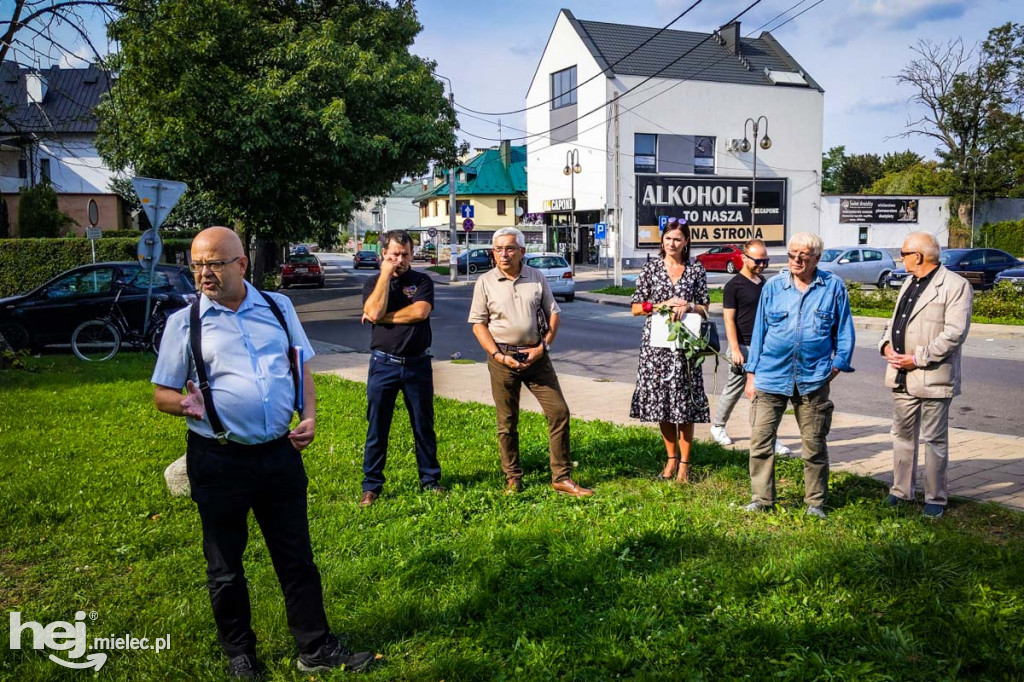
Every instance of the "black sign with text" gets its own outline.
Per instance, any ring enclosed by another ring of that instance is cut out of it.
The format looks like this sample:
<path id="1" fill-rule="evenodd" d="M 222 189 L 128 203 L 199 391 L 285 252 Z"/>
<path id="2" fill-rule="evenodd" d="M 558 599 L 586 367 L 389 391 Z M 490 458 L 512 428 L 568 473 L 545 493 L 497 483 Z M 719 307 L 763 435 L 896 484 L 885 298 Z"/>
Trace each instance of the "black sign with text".
<path id="1" fill-rule="evenodd" d="M 840 201 L 839 223 L 918 223 L 918 199 L 888 198 L 865 198 L 843 197 Z"/>

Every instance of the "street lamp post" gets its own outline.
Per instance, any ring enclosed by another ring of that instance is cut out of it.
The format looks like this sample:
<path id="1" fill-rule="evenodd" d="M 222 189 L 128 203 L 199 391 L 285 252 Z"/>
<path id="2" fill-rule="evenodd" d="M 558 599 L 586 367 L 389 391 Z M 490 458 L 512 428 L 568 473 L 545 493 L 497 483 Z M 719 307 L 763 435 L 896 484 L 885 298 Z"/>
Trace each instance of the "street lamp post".
<path id="1" fill-rule="evenodd" d="M 570 262 L 571 272 L 575 274 L 576 221 L 575 211 L 574 176 L 582 172 L 582 168 L 579 162 L 579 153 L 578 149 L 574 148 L 567 151 L 566 164 L 563 170 L 564 174 L 569 176 L 571 181 L 571 195 L 570 199 L 571 205 L 570 230 Z"/>
<path id="2" fill-rule="evenodd" d="M 750 215 L 752 235 L 755 227 L 756 189 L 757 165 L 757 152 L 758 146 L 765 150 L 769 149 L 772 143 L 768 133 L 768 118 L 763 115 L 756 118 L 747 118 L 744 124 L 744 137 L 740 145 L 740 151 L 745 153 L 753 149 L 752 184 L 751 190 L 750 205 L 751 217 Z M 764 124 L 764 135 L 758 144 L 759 125 L 762 120 Z M 753 146 L 747 136 L 747 124 L 752 124 Z"/>
<path id="3" fill-rule="evenodd" d="M 453 283 L 457 281 L 457 260 L 456 247 L 458 243 L 458 237 L 456 225 L 457 181 L 456 166 L 452 166 L 449 170 L 448 184 L 449 188 L 449 199 L 448 203 L 449 219 L 449 234 L 450 249 L 449 266 L 450 271 L 449 281 Z M 455 107 L 453 88 L 451 80 L 443 75 L 437 76 L 447 82 L 449 90 L 449 102 L 454 113 Z M 467 278 L 468 276 L 468 260 L 467 262 Z M 455 131 L 453 127 L 453 136 Z M 440 249 L 437 254 L 440 255 Z"/>
<path id="4" fill-rule="evenodd" d="M 975 232 L 975 218 L 976 196 L 976 186 L 978 167 L 979 163 L 981 163 L 986 159 L 981 154 L 976 152 L 975 154 L 967 156 L 965 160 L 972 169 L 972 193 L 971 216 L 971 226 L 969 246 L 973 248 L 973 244 Z"/>

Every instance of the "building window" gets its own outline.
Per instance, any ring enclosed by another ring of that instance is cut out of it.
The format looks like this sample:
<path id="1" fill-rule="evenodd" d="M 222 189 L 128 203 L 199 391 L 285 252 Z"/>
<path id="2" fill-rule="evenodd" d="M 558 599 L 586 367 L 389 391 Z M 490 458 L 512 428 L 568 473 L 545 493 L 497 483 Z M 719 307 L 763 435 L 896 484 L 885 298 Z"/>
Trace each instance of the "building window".
<path id="1" fill-rule="evenodd" d="M 657 135 L 653 134 L 635 134 L 634 139 L 634 162 L 635 172 L 642 173 L 652 173 L 657 172 L 656 156 L 657 144 Z"/>
<path id="2" fill-rule="evenodd" d="M 869 226 L 863 225 L 859 227 L 858 244 L 863 245 L 868 244 L 869 234 Z"/>
<path id="3" fill-rule="evenodd" d="M 40 174 L 42 179 L 46 181 L 51 181 L 50 159 L 42 159 L 40 163 Z"/>
<path id="4" fill-rule="evenodd" d="M 432 214 L 434 217 L 438 216 L 438 201 L 433 201 L 435 202 L 431 202 L 432 210 Z"/>
<path id="5" fill-rule="evenodd" d="M 462 216 L 462 207 L 470 204 L 469 200 L 456 200 L 456 209 L 457 215 Z"/>
<path id="6" fill-rule="evenodd" d="M 421 215 L 424 219 L 425 218 L 429 216 L 428 211 L 428 206 L 425 202 L 421 208 Z"/>
<path id="7" fill-rule="evenodd" d="M 24 159 L 19 159 L 18 164 L 18 178 L 27 178 L 27 161 Z"/>
<path id="8" fill-rule="evenodd" d="M 371 211 L 372 218 L 372 222 L 377 225 L 381 224 L 381 213 L 378 211 Z"/>
<path id="9" fill-rule="evenodd" d="M 715 175 L 715 146 L 716 138 L 707 136 L 694 136 L 694 173 Z"/>
<path id="10" fill-rule="evenodd" d="M 555 109 L 571 105 L 577 103 L 577 67 L 575 66 L 551 74 L 551 108 Z"/>
<path id="11" fill-rule="evenodd" d="M 502 215 L 502 216 L 506 215 L 506 200 L 502 199 L 497 199 L 497 211 L 498 215 Z"/>
<path id="12" fill-rule="evenodd" d="M 450 215 L 450 200 L 445 200 L 445 214 L 446 216 Z"/>

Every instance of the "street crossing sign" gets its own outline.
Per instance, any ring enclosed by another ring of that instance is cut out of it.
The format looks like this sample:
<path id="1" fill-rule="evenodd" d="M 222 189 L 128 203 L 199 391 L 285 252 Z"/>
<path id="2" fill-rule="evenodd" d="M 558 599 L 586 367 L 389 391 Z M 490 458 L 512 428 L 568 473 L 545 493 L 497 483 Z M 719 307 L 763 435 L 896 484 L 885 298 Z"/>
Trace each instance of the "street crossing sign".
<path id="1" fill-rule="evenodd" d="M 143 209 L 153 228 L 157 230 L 187 189 L 187 185 L 183 182 L 139 177 L 132 178 L 132 184 L 139 197 Z"/>

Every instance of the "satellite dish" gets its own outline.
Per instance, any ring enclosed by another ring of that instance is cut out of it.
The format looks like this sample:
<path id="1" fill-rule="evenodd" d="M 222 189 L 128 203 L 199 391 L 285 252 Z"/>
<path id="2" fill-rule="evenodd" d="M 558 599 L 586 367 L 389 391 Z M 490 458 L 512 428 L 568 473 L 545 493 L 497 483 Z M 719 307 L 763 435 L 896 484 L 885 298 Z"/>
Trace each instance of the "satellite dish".
<path id="1" fill-rule="evenodd" d="M 520 206 L 516 206 L 515 213 L 516 217 L 521 217 L 526 213 L 521 205 Z"/>

